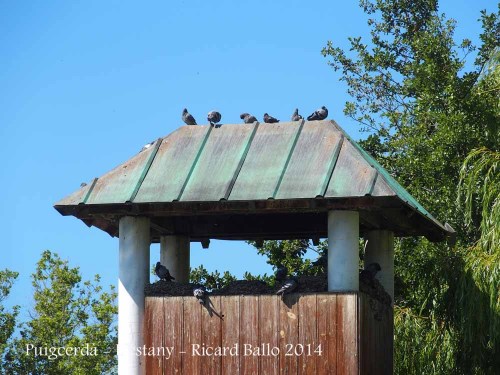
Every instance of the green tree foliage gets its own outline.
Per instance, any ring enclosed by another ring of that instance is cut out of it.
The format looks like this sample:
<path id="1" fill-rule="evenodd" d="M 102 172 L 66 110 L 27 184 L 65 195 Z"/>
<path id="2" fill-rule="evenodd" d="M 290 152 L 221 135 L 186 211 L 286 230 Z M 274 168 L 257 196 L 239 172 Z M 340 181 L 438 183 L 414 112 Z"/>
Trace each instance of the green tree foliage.
<path id="1" fill-rule="evenodd" d="M 474 149 L 465 160 L 462 168 L 460 172 L 461 179 L 460 180 L 459 202 L 463 198 L 466 211 L 466 218 L 469 224 L 473 223 L 473 214 L 475 211 L 475 205 L 480 205 L 481 211 L 481 221 L 480 225 L 481 235 L 476 247 L 491 255 L 500 251 L 500 151 L 492 151 L 485 148 Z"/>
<path id="2" fill-rule="evenodd" d="M 353 101 L 346 103 L 344 112 L 362 125 L 371 135 L 360 143 L 379 160 L 384 167 L 426 207 L 441 220 L 450 222 L 459 234 L 458 246 L 452 249 L 443 244 L 432 244 L 422 239 L 405 239 L 396 244 L 396 252 L 396 373 L 426 373 L 453 374 L 492 373 L 499 368 L 498 328 L 499 315 L 491 301 L 498 301 L 498 270 L 494 267 L 481 267 L 479 273 L 474 271 L 483 256 L 469 250 L 484 234 L 484 204 L 488 205 L 488 197 L 475 195 L 470 199 L 484 203 L 467 206 L 456 204 L 461 165 L 473 149 L 483 147 L 497 152 L 500 145 L 500 124 L 498 71 L 491 68 L 496 46 L 500 45 L 499 13 L 481 12 L 482 31 L 480 47 L 476 47 L 468 40 L 456 42 L 454 38 L 455 22 L 439 12 L 438 0 L 361 0 L 360 5 L 367 15 L 372 39 L 367 43 L 358 37 L 350 38 L 351 49 L 347 52 L 329 42 L 322 52 L 330 58 L 330 65 L 340 73 L 340 79 L 346 83 Z M 488 177 L 488 169 L 477 167 L 476 189 Z"/>
<path id="3" fill-rule="evenodd" d="M 252 245 L 256 247 L 259 254 L 267 257 L 267 263 L 274 267 L 275 269 L 280 266 L 283 266 L 287 268 L 289 274 L 308 275 L 313 275 L 323 271 L 318 267 L 314 267 L 310 260 L 303 257 L 309 249 L 316 252 L 320 255 L 324 253 L 321 250 L 311 246 L 308 240 L 292 240 L 290 241 L 264 241 L 261 247 L 257 247 L 256 242 L 248 242 Z"/>
<path id="4" fill-rule="evenodd" d="M 203 265 L 197 267 L 190 270 L 190 282 L 193 283 L 203 285 L 210 291 L 216 289 L 220 289 L 228 285 L 232 282 L 238 279 L 228 271 L 223 272 L 222 276 L 218 269 L 213 272 L 209 272 L 205 269 Z M 243 280 L 260 280 L 270 284 L 274 283 L 274 279 L 266 274 L 260 275 L 254 275 L 246 271 L 243 276 Z"/>
<path id="5" fill-rule="evenodd" d="M 496 361 L 489 365 L 500 367 L 499 351 L 500 341 L 500 152 L 481 148 L 472 151 L 464 162 L 461 173 L 459 202 L 463 201 L 466 209 L 466 218 L 471 225 L 473 221 L 472 215 L 477 204 L 481 210 L 480 238 L 465 254 L 465 276 L 461 280 L 461 289 L 460 301 L 464 302 L 461 309 L 467 312 L 460 317 L 464 320 L 473 315 L 477 318 L 462 324 L 469 329 L 464 336 L 467 343 L 471 345 L 475 344 L 474 339 L 478 334 L 485 339 L 482 361 L 490 361 L 492 355 L 496 355 Z M 473 290 L 479 290 L 481 293 L 471 294 Z M 482 314 L 476 314 L 479 310 Z"/>
<path id="6" fill-rule="evenodd" d="M 209 272 L 205 269 L 203 265 L 201 265 L 198 267 L 190 270 L 190 282 L 203 285 L 210 291 L 214 289 L 219 289 L 227 285 L 231 282 L 236 280 L 236 277 L 232 275 L 227 271 L 226 271 L 221 275 L 219 271 Z"/>
<path id="7" fill-rule="evenodd" d="M 5 374 L 83 374 L 104 374 L 112 372 L 116 365 L 116 328 L 115 321 L 117 310 L 115 303 L 116 295 L 113 287 L 105 292 L 99 284 L 100 279 L 97 274 L 93 281 L 83 282 L 78 268 L 71 268 L 66 261 L 62 260 L 55 254 L 47 250 L 43 252 L 32 278 L 32 283 L 34 290 L 34 303 L 29 320 L 19 325 L 20 331 L 19 337 L 12 340 L 4 357 L 9 357 L 4 363 Z M 27 351 L 28 345 L 38 348 L 84 348 L 88 345 L 90 350 L 83 355 L 57 355 L 50 357 L 50 350 L 39 356 L 35 356 L 35 350 Z"/>
<path id="8" fill-rule="evenodd" d="M 16 321 L 19 311 L 20 306 L 15 306 L 8 310 L 4 305 L 4 302 L 9 295 L 13 284 L 18 276 L 18 273 L 6 269 L 0 271 L 0 373 L 3 373 L 3 364 L 8 359 L 4 358 L 5 350 L 15 330 Z"/>

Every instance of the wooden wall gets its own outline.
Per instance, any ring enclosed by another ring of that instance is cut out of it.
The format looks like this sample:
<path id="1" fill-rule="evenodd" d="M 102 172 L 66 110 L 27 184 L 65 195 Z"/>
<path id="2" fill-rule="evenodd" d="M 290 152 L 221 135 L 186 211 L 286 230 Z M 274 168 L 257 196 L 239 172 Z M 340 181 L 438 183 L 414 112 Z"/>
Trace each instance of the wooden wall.
<path id="1" fill-rule="evenodd" d="M 147 297 L 145 316 L 145 348 L 146 374 L 339 374 L 392 374 L 392 309 L 382 308 L 380 304 L 361 293 L 320 293 L 316 294 L 294 294 L 286 296 L 284 300 L 274 295 L 246 296 L 210 296 L 210 310 L 204 307 L 193 297 Z M 227 347 L 225 355 L 212 355 L 211 348 Z M 239 353 L 234 356 L 235 344 Z M 198 350 L 199 355 L 193 349 L 193 344 Z M 203 346 L 210 352 L 203 353 Z M 172 351 L 170 357 L 167 348 Z"/>

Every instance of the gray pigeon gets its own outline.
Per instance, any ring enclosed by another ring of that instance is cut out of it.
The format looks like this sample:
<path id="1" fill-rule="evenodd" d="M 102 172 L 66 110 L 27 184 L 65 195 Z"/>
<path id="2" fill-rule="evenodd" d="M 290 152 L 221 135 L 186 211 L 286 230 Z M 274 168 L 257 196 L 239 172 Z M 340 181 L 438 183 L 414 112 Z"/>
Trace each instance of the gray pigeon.
<path id="1" fill-rule="evenodd" d="M 214 125 L 221 121 L 221 115 L 219 112 L 215 111 L 210 111 L 208 114 L 207 119 L 209 122 L 211 126 L 216 126 Z"/>
<path id="2" fill-rule="evenodd" d="M 299 121 L 303 119 L 303 117 L 302 116 L 298 114 L 298 108 L 296 108 L 291 118 L 291 121 Z"/>
<path id="3" fill-rule="evenodd" d="M 197 125 L 196 121 L 192 115 L 188 112 L 186 108 L 184 108 L 182 114 L 182 121 L 188 125 Z"/>
<path id="4" fill-rule="evenodd" d="M 203 286 L 198 286 L 193 289 L 193 295 L 198 299 L 199 303 L 203 305 L 205 304 L 206 296 L 206 288 Z"/>
<path id="5" fill-rule="evenodd" d="M 240 115 L 240 119 L 241 119 L 247 124 L 257 122 L 257 120 L 254 116 L 247 113 L 243 113 Z"/>
<path id="6" fill-rule="evenodd" d="M 328 109 L 324 106 L 322 106 L 322 107 L 314 112 L 309 116 L 307 118 L 308 121 L 323 120 L 327 118 L 328 114 Z"/>
<path id="7" fill-rule="evenodd" d="M 173 280 L 175 280 L 175 278 L 171 276 L 168 269 L 159 262 L 157 262 L 155 268 L 155 274 L 158 276 L 160 280 L 164 280 L 169 282 Z"/>
<path id="8" fill-rule="evenodd" d="M 297 278 L 293 276 L 285 281 L 285 282 L 282 286 L 277 292 L 278 293 L 275 294 L 284 296 L 282 295 L 288 294 L 294 291 L 298 286 L 298 280 Z"/>
<path id="9" fill-rule="evenodd" d="M 263 118 L 264 122 L 267 123 L 278 123 L 279 121 L 279 120 L 271 116 L 268 113 L 264 113 Z"/>
<path id="10" fill-rule="evenodd" d="M 287 276 L 287 268 L 281 265 L 281 266 L 278 267 L 275 274 L 275 280 L 279 282 L 283 282 Z"/>
<path id="11" fill-rule="evenodd" d="M 84 187 L 87 186 L 87 183 L 83 182 L 80 184 L 80 187 Z"/>

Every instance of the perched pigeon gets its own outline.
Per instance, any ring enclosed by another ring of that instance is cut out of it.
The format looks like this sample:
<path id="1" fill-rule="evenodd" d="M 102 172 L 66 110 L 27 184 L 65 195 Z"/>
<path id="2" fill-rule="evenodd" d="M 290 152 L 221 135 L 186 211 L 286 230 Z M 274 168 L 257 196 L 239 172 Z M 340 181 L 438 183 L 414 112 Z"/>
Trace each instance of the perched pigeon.
<path id="1" fill-rule="evenodd" d="M 322 107 L 314 112 L 309 116 L 307 118 L 308 121 L 323 120 L 328 117 L 328 109 L 324 106 L 322 106 Z"/>
<path id="2" fill-rule="evenodd" d="M 155 274 L 158 276 L 160 280 L 164 280 L 169 282 L 173 280 L 175 280 L 175 278 L 171 276 L 168 269 L 159 262 L 157 262 L 155 268 Z"/>
<path id="3" fill-rule="evenodd" d="M 197 125 L 196 121 L 192 115 L 188 112 L 186 108 L 184 108 L 182 114 L 182 121 L 188 125 Z"/>
<path id="4" fill-rule="evenodd" d="M 247 124 L 252 123 L 257 121 L 258 120 L 254 116 L 247 113 L 242 113 L 240 116 L 241 119 Z"/>
<path id="5" fill-rule="evenodd" d="M 87 183 L 83 182 L 80 184 L 80 187 L 84 187 L 87 186 Z"/>
<path id="6" fill-rule="evenodd" d="M 211 126 L 216 126 L 214 125 L 221 121 L 221 115 L 219 112 L 215 111 L 210 111 L 208 114 L 207 119 L 209 122 Z"/>
<path id="7" fill-rule="evenodd" d="M 280 289 L 279 289 L 276 294 L 281 295 L 288 294 L 294 291 L 298 286 L 298 280 L 296 277 L 292 277 L 288 279 L 287 279 Z"/>
<path id="8" fill-rule="evenodd" d="M 203 286 L 198 286 L 193 289 L 193 295 L 198 299 L 199 303 L 203 305 L 205 304 L 206 296 L 206 288 Z"/>
<path id="9" fill-rule="evenodd" d="M 276 271 L 275 274 L 275 280 L 279 282 L 283 282 L 287 276 L 287 268 L 283 266 L 279 266 Z"/>
<path id="10" fill-rule="evenodd" d="M 296 108 L 291 118 L 291 121 L 299 121 L 303 119 L 303 117 L 302 116 L 298 114 L 298 108 Z"/>
<path id="11" fill-rule="evenodd" d="M 279 121 L 279 120 L 271 116 L 268 113 L 264 113 L 263 118 L 264 122 L 267 123 L 278 123 Z"/>

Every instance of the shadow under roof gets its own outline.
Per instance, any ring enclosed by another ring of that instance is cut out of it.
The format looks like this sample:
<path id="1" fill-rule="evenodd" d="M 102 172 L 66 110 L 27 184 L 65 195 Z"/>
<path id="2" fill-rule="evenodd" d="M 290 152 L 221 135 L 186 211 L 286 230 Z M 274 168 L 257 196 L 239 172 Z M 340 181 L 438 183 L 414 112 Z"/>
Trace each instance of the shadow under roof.
<path id="1" fill-rule="evenodd" d="M 140 215 L 152 217 L 152 240 L 156 243 L 161 235 L 186 234 L 196 241 L 208 238 L 231 239 L 282 239 L 326 237 L 327 211 L 336 209 L 360 211 L 360 232 L 373 229 L 386 229 L 394 231 L 397 236 L 423 235 L 433 241 L 443 240 L 449 232 L 332 120 L 318 121 L 283 122 L 275 124 L 262 123 L 225 125 L 214 128 L 210 126 L 183 126 L 104 175 L 96 179 L 55 204 L 55 208 L 63 215 L 72 215 L 115 236 L 118 235 L 118 219 L 126 215 Z"/>

